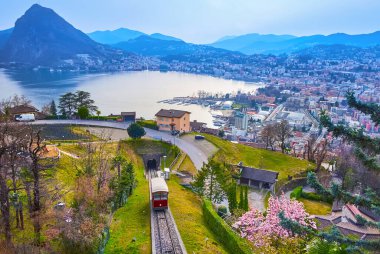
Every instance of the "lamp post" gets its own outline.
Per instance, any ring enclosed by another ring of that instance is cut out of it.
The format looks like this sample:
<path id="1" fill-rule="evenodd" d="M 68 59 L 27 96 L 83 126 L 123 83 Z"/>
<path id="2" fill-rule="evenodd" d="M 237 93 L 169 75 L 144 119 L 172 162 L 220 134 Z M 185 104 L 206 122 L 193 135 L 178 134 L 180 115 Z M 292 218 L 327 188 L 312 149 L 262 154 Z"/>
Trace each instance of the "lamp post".
<path id="1" fill-rule="evenodd" d="M 164 170 L 166 167 L 166 157 L 168 156 L 165 155 L 163 156 L 164 160 Z"/>

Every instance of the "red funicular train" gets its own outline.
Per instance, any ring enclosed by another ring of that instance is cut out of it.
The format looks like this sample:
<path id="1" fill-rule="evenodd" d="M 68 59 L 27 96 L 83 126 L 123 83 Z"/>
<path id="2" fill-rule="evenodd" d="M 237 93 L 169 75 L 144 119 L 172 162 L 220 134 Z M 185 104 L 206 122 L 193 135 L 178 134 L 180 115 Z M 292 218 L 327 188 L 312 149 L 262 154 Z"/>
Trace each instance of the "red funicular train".
<path id="1" fill-rule="evenodd" d="M 152 205 L 154 210 L 167 209 L 168 207 L 168 196 L 169 192 L 168 187 L 164 178 L 160 177 L 155 177 L 157 178 L 151 178 L 151 185 Z"/>

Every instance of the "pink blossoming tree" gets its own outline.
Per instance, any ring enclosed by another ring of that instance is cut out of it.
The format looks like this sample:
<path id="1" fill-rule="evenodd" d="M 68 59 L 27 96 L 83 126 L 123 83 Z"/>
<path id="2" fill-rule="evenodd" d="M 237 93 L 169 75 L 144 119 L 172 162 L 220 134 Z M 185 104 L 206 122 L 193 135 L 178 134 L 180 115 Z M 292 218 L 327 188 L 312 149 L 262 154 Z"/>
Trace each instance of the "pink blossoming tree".
<path id="1" fill-rule="evenodd" d="M 280 224 L 280 219 L 278 215 L 282 210 L 285 216 L 285 217 L 298 222 L 302 225 L 316 228 L 315 222 L 311 219 L 309 214 L 306 212 L 302 203 L 298 201 L 289 199 L 282 194 L 280 197 L 270 197 L 266 216 L 255 208 L 241 216 L 233 226 L 240 232 L 241 236 L 254 243 L 255 246 L 260 247 L 269 246 L 271 242 L 286 238 L 286 239 L 296 237 L 292 232 L 284 228 Z"/>

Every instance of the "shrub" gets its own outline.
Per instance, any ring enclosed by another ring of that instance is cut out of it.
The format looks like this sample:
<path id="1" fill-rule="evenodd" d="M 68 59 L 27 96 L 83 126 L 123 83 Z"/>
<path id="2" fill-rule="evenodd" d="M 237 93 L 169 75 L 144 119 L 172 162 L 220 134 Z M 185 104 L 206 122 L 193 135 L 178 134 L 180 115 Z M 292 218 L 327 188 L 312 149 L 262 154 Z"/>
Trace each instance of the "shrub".
<path id="1" fill-rule="evenodd" d="M 245 239 L 239 237 L 228 225 L 222 218 L 220 218 L 213 208 L 212 204 L 209 200 L 203 199 L 203 212 L 206 224 L 215 234 L 219 241 L 223 243 L 230 253 L 234 253 L 251 254 L 252 251 L 249 245 Z"/>
<path id="2" fill-rule="evenodd" d="M 309 200 L 318 201 L 323 201 L 332 204 L 333 202 L 333 198 L 330 196 L 323 196 L 316 193 L 304 192 L 302 192 L 301 195 L 301 197 Z"/>
<path id="3" fill-rule="evenodd" d="M 146 134 L 145 130 L 139 125 L 135 123 L 132 123 L 127 129 L 128 134 L 131 138 L 135 139 L 139 139 Z"/>
<path id="4" fill-rule="evenodd" d="M 221 206 L 218 206 L 218 212 L 217 212 L 220 217 L 222 217 L 226 215 L 227 213 L 227 207 L 223 205 L 219 205 Z"/>
<path id="5" fill-rule="evenodd" d="M 297 200 L 301 197 L 303 188 L 302 186 L 300 186 L 296 187 L 292 192 L 291 191 L 290 198 L 293 198 Z"/>

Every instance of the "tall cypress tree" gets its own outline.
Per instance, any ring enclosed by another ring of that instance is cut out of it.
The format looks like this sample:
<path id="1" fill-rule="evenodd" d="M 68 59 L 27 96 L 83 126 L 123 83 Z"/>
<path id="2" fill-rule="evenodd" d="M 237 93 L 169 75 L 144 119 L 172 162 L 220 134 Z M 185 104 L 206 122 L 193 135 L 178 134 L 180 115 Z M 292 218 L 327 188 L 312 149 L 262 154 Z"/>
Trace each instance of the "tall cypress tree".
<path id="1" fill-rule="evenodd" d="M 248 197 L 248 186 L 245 186 L 244 191 L 244 210 L 247 211 L 249 210 Z"/>
<path id="2" fill-rule="evenodd" d="M 228 200 L 229 210 L 232 214 L 237 207 L 236 189 L 237 187 L 235 183 L 233 184 L 231 184 L 230 188 L 229 186 L 228 196 Z"/>
<path id="3" fill-rule="evenodd" d="M 52 100 L 50 107 L 50 112 L 52 116 L 57 116 L 57 110 L 56 105 L 54 100 Z"/>
<path id="4" fill-rule="evenodd" d="M 243 186 L 240 186 L 239 191 L 240 189 L 239 202 L 239 209 L 244 209 L 244 193 Z"/>

